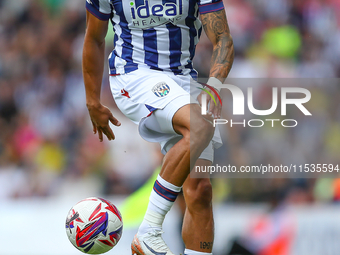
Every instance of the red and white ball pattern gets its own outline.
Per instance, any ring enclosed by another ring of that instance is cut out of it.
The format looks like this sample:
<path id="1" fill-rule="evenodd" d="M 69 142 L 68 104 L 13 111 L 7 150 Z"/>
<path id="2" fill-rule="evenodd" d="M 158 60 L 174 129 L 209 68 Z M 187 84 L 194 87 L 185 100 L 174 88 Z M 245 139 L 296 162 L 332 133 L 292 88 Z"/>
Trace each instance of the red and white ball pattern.
<path id="1" fill-rule="evenodd" d="M 90 197 L 79 202 L 74 206 L 71 209 L 68 214 L 66 221 L 66 232 L 70 241 L 76 248 L 85 253 L 90 254 L 102 254 L 112 249 L 118 242 L 122 234 L 123 224 L 121 215 L 118 209 L 109 201 L 101 198 L 94 197 Z"/>

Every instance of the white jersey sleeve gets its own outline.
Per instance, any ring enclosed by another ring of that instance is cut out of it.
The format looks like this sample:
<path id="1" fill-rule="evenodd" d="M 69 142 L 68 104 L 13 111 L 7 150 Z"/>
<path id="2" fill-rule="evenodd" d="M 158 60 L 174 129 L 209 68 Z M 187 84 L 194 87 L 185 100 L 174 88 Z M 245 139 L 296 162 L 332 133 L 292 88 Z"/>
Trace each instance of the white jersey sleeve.
<path id="1" fill-rule="evenodd" d="M 112 11 L 112 6 L 111 8 L 110 0 L 86 0 L 86 9 L 92 14 L 99 19 L 105 21 L 110 19 Z"/>
<path id="2" fill-rule="evenodd" d="M 222 0 L 198 0 L 199 10 L 200 14 L 204 14 L 206 13 L 219 11 L 224 9 L 224 5 Z"/>

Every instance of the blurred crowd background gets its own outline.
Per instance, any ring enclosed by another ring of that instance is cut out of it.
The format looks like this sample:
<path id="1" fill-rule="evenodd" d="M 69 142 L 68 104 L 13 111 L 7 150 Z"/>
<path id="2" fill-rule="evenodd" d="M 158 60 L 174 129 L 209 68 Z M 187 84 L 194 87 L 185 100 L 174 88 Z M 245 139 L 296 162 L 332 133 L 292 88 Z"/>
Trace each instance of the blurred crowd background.
<path id="1" fill-rule="evenodd" d="M 108 75 L 104 74 L 102 99 L 104 104 L 108 105 L 123 125 L 114 129 L 117 139 L 112 142 L 99 142 L 97 136 L 93 134 L 85 103 L 85 97 L 81 69 L 82 47 L 85 29 L 85 0 L 0 0 L 0 200 L 30 197 L 65 196 L 76 193 L 81 194 L 84 190 L 103 195 L 127 195 L 140 187 L 152 174 L 161 161 L 158 145 L 148 143 L 139 138 L 136 125 L 124 118 L 116 108 L 109 89 Z M 340 0 L 224 0 L 235 49 L 235 61 L 229 77 L 236 78 L 335 78 L 340 76 Z M 309 106 L 314 117 L 295 116 L 300 122 L 298 127 L 288 131 L 281 128 L 248 129 L 239 127 L 225 132 L 229 138 L 222 153 L 217 153 L 217 159 L 227 157 L 231 164 L 240 165 L 265 164 L 279 162 L 324 163 L 338 164 L 340 152 L 340 84 L 325 81 L 310 87 L 313 99 Z M 340 181 L 336 179 L 219 179 L 213 179 L 216 200 L 220 203 L 231 202 L 263 202 L 275 205 L 287 202 L 301 203 L 332 202 L 340 199 Z M 202 77 L 207 77 L 212 47 L 204 34 L 197 48 L 194 65 Z M 271 106 L 271 88 L 261 84 L 254 96 L 255 105 Z M 107 54 L 112 50 L 112 33 L 108 33 Z"/>

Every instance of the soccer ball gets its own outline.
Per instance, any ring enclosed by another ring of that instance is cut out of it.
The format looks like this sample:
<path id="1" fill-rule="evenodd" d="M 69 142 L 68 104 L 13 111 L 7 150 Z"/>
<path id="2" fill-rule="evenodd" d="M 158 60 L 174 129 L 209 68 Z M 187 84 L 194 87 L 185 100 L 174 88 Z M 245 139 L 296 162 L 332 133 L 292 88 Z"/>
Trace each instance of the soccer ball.
<path id="1" fill-rule="evenodd" d="M 90 254 L 102 254 L 112 249 L 117 244 L 120 239 L 122 234 L 123 224 L 121 215 L 118 209 L 109 201 L 101 198 L 91 197 L 80 201 L 74 206 L 70 210 L 66 219 L 66 232 L 70 241 L 76 248 L 85 253 Z"/>

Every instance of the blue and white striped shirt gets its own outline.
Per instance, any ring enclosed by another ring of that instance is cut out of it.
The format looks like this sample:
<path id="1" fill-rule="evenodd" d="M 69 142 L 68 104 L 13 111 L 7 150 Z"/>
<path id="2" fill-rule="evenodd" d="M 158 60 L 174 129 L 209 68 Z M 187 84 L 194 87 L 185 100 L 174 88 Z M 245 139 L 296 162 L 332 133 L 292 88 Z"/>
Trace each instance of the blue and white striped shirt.
<path id="1" fill-rule="evenodd" d="M 136 70 L 141 66 L 145 66 L 152 69 L 170 71 L 176 74 L 191 74 L 193 77 L 197 75 L 192 65 L 192 60 L 195 54 L 195 48 L 201 34 L 202 26 L 198 18 L 199 13 L 201 14 L 221 10 L 224 8 L 222 0 L 87 0 L 86 7 L 88 11 L 101 20 L 111 20 L 115 34 L 114 39 L 114 49 L 109 57 L 110 74 L 114 75 L 126 73 Z"/>

